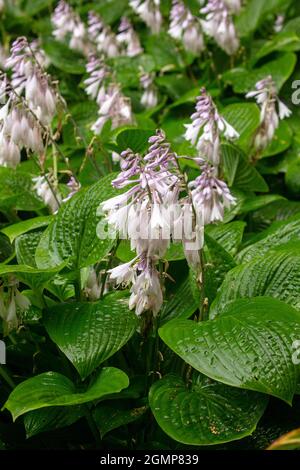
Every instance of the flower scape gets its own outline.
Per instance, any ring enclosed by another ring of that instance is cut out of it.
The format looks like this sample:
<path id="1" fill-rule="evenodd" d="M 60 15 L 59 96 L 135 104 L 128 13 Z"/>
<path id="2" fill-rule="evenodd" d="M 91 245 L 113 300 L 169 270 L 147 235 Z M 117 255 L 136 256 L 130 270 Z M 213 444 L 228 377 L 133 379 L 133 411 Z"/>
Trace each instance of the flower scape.
<path id="1" fill-rule="evenodd" d="M 265 2 L 258 0 L 132 0 L 72 1 L 0 0 L 0 343 L 6 354 L 0 358 L 0 449 L 129 450 L 251 450 L 300 448 L 298 415 L 300 368 L 300 130 L 299 93 L 300 9 L 297 0 Z"/>

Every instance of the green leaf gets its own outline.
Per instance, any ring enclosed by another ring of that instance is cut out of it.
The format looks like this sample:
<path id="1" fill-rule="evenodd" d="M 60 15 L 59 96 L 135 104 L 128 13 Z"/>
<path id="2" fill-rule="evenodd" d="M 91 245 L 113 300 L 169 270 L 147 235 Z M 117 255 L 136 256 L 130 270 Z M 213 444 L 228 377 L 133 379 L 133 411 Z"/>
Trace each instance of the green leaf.
<path id="1" fill-rule="evenodd" d="M 53 216 L 42 216 L 33 218 L 14 224 L 8 226 L 0 231 L 5 234 L 10 240 L 11 243 L 19 236 L 25 233 L 29 232 L 38 228 L 48 226 L 50 222 L 53 218 Z"/>
<path id="2" fill-rule="evenodd" d="M 260 123 L 260 113 L 259 109 L 257 105 L 253 103 L 237 103 L 229 105 L 222 110 L 222 115 L 234 128 L 240 135 L 239 139 L 235 140 L 235 144 L 245 150 L 249 148 L 251 144 L 251 138 L 253 138 L 254 134 Z"/>
<path id="3" fill-rule="evenodd" d="M 285 175 L 285 183 L 290 193 L 291 194 L 297 198 L 299 197 L 300 191 L 300 161 L 295 161 L 289 165 L 287 171 Z"/>
<path id="4" fill-rule="evenodd" d="M 145 151 L 149 146 L 148 141 L 149 137 L 153 134 L 153 130 L 143 129 L 126 129 L 122 131 L 117 135 L 117 144 L 119 148 L 119 153 L 125 150 L 130 149 L 137 153 L 141 153 Z"/>
<path id="5" fill-rule="evenodd" d="M 242 67 L 229 70 L 223 74 L 223 80 L 233 86 L 234 91 L 237 93 L 246 93 L 254 89 L 256 82 L 264 78 L 269 75 L 271 75 L 276 85 L 278 92 L 291 75 L 294 69 L 296 62 L 296 55 L 293 53 L 283 53 L 276 59 L 266 63 L 261 67 L 248 70 Z"/>
<path id="6" fill-rule="evenodd" d="M 58 41 L 56 41 L 48 37 L 47 40 L 43 41 L 43 48 L 47 56 L 50 60 L 53 65 L 60 70 L 66 73 L 73 74 L 85 74 L 85 67 L 84 60 L 83 56 L 76 51 L 71 49 L 66 45 Z"/>
<path id="7" fill-rule="evenodd" d="M 272 194 L 268 195 L 266 195 L 250 197 L 245 199 L 242 203 L 240 208 L 239 209 L 239 214 L 241 214 L 251 212 L 263 208 L 268 205 L 276 201 L 283 201 L 285 200 L 283 196 Z"/>
<path id="8" fill-rule="evenodd" d="M 246 223 L 242 221 L 236 221 L 225 224 L 211 225 L 206 226 L 206 233 L 216 241 L 231 255 L 235 255 L 242 241 L 244 229 L 245 229 Z"/>
<path id="9" fill-rule="evenodd" d="M 36 249 L 40 241 L 43 231 L 41 230 L 34 230 L 36 231 L 25 233 L 17 237 L 15 243 L 17 262 L 21 265 L 26 265 L 31 267 L 36 268 L 35 255 Z"/>
<path id="10" fill-rule="evenodd" d="M 33 184 L 31 176 L 23 171 L 18 169 L 16 170 L 9 168 L 0 167 L 0 210 L 13 209 L 27 211 L 37 210 L 44 207 L 44 203 L 41 201 L 33 190 Z"/>
<path id="11" fill-rule="evenodd" d="M 50 8 L 54 5 L 54 0 L 27 0 L 26 3 L 25 7 L 25 11 L 29 16 L 33 16 L 40 12 L 48 7 Z"/>
<path id="12" fill-rule="evenodd" d="M 43 432 L 55 430 L 68 426 L 69 426 L 79 420 L 84 414 L 84 407 L 80 405 L 76 406 L 71 406 L 65 407 L 61 406 L 55 407 L 56 406 L 43 408 L 28 412 L 24 417 L 24 423 L 27 439 Z"/>
<path id="13" fill-rule="evenodd" d="M 195 286 L 195 282 L 191 274 L 185 279 L 185 280 L 178 285 L 176 284 L 174 291 L 170 293 L 169 297 L 163 306 L 159 316 L 159 321 L 161 325 L 175 318 L 188 318 L 199 308 L 200 302 L 200 292 L 197 297 L 197 289 Z"/>
<path id="14" fill-rule="evenodd" d="M 263 2 L 260 0 L 249 0 L 245 6 L 239 14 L 237 18 L 236 25 L 239 31 L 239 35 L 243 37 L 248 35 L 253 32 L 261 25 L 268 14 L 281 12 L 288 7 L 292 0 L 268 0 L 267 2 Z"/>
<path id="15" fill-rule="evenodd" d="M 225 174 L 230 186 L 247 191 L 255 191 L 264 192 L 268 191 L 268 187 L 265 181 L 258 171 L 248 162 L 244 153 L 236 147 L 230 144 L 222 144 L 221 148 L 224 167 Z"/>
<path id="16" fill-rule="evenodd" d="M 204 250 L 205 262 L 205 271 L 204 275 L 205 281 L 205 297 L 207 297 L 210 303 L 215 297 L 219 287 L 222 283 L 227 272 L 236 266 L 236 263 L 231 255 L 224 249 L 222 245 L 206 234 L 205 237 L 205 246 Z"/>
<path id="17" fill-rule="evenodd" d="M 96 424 L 100 432 L 102 438 L 108 433 L 113 430 L 121 426 L 134 422 L 144 415 L 147 412 L 148 408 L 147 406 L 132 407 L 127 402 L 121 401 L 117 403 L 114 402 L 109 404 L 105 403 L 98 405 L 93 412 L 93 416 Z"/>
<path id="18" fill-rule="evenodd" d="M 168 34 L 164 33 L 160 33 L 159 35 L 151 35 L 147 37 L 145 48 L 146 52 L 152 56 L 155 62 L 157 71 L 165 67 L 173 68 L 177 68 L 182 65 L 180 61 L 180 57 L 176 48 L 173 40 Z"/>
<path id="19" fill-rule="evenodd" d="M 13 252 L 13 248 L 6 236 L 1 233 L 0 234 L 0 263 L 2 263 L 9 259 L 9 258 L 13 256 L 14 250 Z"/>
<path id="20" fill-rule="evenodd" d="M 55 306 L 47 311 L 44 318 L 44 323 L 47 331 L 50 337 L 64 353 L 76 368 L 83 379 L 87 377 L 91 372 L 121 348 L 130 338 L 134 334 L 137 324 L 136 315 L 128 310 L 128 298 L 121 292 L 113 294 L 110 294 L 102 300 L 94 303 L 67 303 Z"/>
<path id="21" fill-rule="evenodd" d="M 101 370 L 91 385 L 84 391 L 78 390 L 70 380 L 62 374 L 54 372 L 47 372 L 28 379 L 18 385 L 12 392 L 3 407 L 9 410 L 13 417 L 14 421 L 21 415 L 30 411 L 52 406 L 66 406 L 77 405 L 95 400 L 99 400 L 104 398 L 112 393 L 118 393 L 123 389 L 128 387 L 129 383 L 127 375 L 122 371 L 113 367 L 109 367 Z"/>
<path id="22" fill-rule="evenodd" d="M 300 430 L 299 428 L 285 434 L 274 441 L 266 450 L 298 450 L 300 447 Z"/>
<path id="23" fill-rule="evenodd" d="M 292 361 L 292 344 L 300 335 L 300 313 L 291 307 L 277 300 L 269 298 L 257 298 L 250 301 L 240 300 L 229 306 L 227 311 L 213 320 L 197 323 L 187 320 L 173 320 L 162 327 L 159 331 L 160 336 L 167 345 L 184 360 L 197 370 L 211 378 L 232 386 L 256 391 L 272 395 L 281 399 L 290 404 L 295 392 L 300 370 Z"/>
<path id="24" fill-rule="evenodd" d="M 42 289 L 48 281 L 54 277 L 58 272 L 62 270 L 66 265 L 62 264 L 51 269 L 40 269 L 29 266 L 23 265 L 10 265 L 0 264 L 0 276 L 11 274 L 15 274 L 23 282 L 33 288 Z"/>
<path id="25" fill-rule="evenodd" d="M 287 52 L 300 51 L 300 39 L 299 35 L 294 32 L 288 31 L 282 31 L 276 35 L 270 40 L 265 42 L 263 45 L 255 55 L 254 60 L 256 62 L 267 55 L 275 51 L 282 51 Z"/>
<path id="26" fill-rule="evenodd" d="M 260 394 L 234 388 L 211 380 L 200 374 L 194 373 L 189 389 L 181 378 L 174 375 L 168 375 L 152 385 L 149 395 L 150 406 L 156 420 L 165 433 L 178 442 L 191 445 L 212 445 L 237 440 L 249 435 L 253 432 L 266 407 L 267 399 Z"/>
<path id="27" fill-rule="evenodd" d="M 272 141 L 263 153 L 261 158 L 264 158 L 276 155 L 283 152 L 288 149 L 291 145 L 292 141 L 293 133 L 290 127 L 286 121 L 281 121 L 276 131 Z"/>
<path id="28" fill-rule="evenodd" d="M 300 233 L 300 214 L 295 215 L 286 220 L 275 222 L 268 228 L 251 239 L 250 245 L 243 249 L 237 256 L 238 262 L 246 262 L 258 256 L 263 257 L 267 251 L 276 246 L 284 244 L 290 241 L 299 239 Z"/>
<path id="29" fill-rule="evenodd" d="M 43 235 L 36 252 L 36 260 L 38 267 L 44 268 L 54 266 L 67 259 L 69 269 L 76 269 L 89 266 L 99 261 L 105 257 L 116 241 L 110 238 L 100 239 L 97 235 L 97 231 L 98 225 L 103 217 L 97 214 L 97 210 L 101 202 L 120 193 L 112 187 L 111 182 L 117 174 L 111 174 L 99 180 L 99 181 L 87 189 L 80 191 L 61 207 L 54 220 L 46 230 Z"/>
<path id="30" fill-rule="evenodd" d="M 298 252 L 287 248 L 285 249 L 270 251 L 261 257 L 257 257 L 249 263 L 240 265 L 228 272 L 215 300 L 211 307 L 210 314 L 212 318 L 219 312 L 230 302 L 238 298 L 249 298 L 259 296 L 267 296 L 276 298 L 282 300 L 288 304 L 292 305 L 296 308 L 300 308 L 300 251 Z"/>

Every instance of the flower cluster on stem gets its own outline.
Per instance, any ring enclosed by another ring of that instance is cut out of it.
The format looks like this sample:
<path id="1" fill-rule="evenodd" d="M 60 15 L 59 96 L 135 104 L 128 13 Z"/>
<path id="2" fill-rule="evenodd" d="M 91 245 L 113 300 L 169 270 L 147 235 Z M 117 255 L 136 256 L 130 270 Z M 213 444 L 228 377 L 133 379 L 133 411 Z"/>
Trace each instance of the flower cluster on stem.
<path id="1" fill-rule="evenodd" d="M 170 14 L 170 24 L 168 32 L 175 39 L 181 40 L 186 50 L 191 52 L 195 54 L 198 54 L 203 51 L 204 47 L 204 41 L 202 31 L 201 23 L 199 19 L 193 15 L 190 11 L 181 0 L 173 0 L 172 8 Z"/>
<path id="2" fill-rule="evenodd" d="M 89 61 L 86 68 L 89 76 L 85 81 L 86 91 L 98 104 L 99 108 L 97 121 L 93 124 L 92 129 L 96 135 L 100 134 L 105 123 L 110 119 L 113 128 L 132 123 L 133 119 L 130 99 L 123 95 L 120 85 L 113 80 L 110 71 L 105 65 L 104 61 L 93 56 L 89 56 Z"/>
<path id="3" fill-rule="evenodd" d="M 232 15 L 233 14 L 238 12 L 240 7 L 240 2 L 236 0 L 208 0 L 208 4 L 199 11 L 205 15 L 205 20 L 201 21 L 204 32 L 209 36 L 213 37 L 218 45 L 229 55 L 232 55 L 236 53 L 239 47 L 239 39 L 233 22 Z"/>
<path id="4" fill-rule="evenodd" d="M 261 110 L 260 117 L 260 126 L 255 137 L 254 144 L 257 151 L 261 151 L 265 149 L 272 140 L 279 123 L 279 121 L 290 116 L 291 112 L 287 106 L 278 98 L 275 82 L 273 80 L 271 75 L 255 83 L 255 91 L 251 91 L 246 94 L 246 98 L 255 98 L 255 99 Z"/>
<path id="5" fill-rule="evenodd" d="M 130 0 L 129 3 L 132 8 L 141 18 L 151 30 L 152 33 L 156 34 L 160 32 L 163 18 L 160 9 L 160 0 Z"/>

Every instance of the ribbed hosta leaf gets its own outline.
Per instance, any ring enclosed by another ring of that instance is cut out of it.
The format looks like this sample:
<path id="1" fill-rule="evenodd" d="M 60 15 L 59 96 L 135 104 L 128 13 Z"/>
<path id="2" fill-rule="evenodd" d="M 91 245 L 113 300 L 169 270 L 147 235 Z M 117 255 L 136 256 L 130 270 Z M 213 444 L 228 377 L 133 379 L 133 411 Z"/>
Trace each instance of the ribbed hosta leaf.
<path id="1" fill-rule="evenodd" d="M 224 164 L 224 170 L 230 186 L 232 185 L 236 188 L 246 191 L 257 191 L 264 192 L 268 191 L 268 186 L 261 175 L 247 159 L 244 153 L 236 147 L 230 144 L 222 144 L 222 156 Z"/>
<path id="2" fill-rule="evenodd" d="M 248 148 L 252 138 L 256 130 L 259 126 L 260 120 L 260 113 L 258 108 L 256 104 L 252 103 L 236 103 L 228 106 L 223 109 L 222 114 L 227 121 L 235 128 L 240 135 L 239 139 L 235 140 L 235 144 L 243 148 Z"/>
<path id="3" fill-rule="evenodd" d="M 54 278 L 56 274 L 64 268 L 64 264 L 55 267 L 51 269 L 40 269 L 32 267 L 25 265 L 10 265 L 0 264 L 0 276 L 5 275 L 13 274 L 17 275 L 20 280 L 26 284 L 33 288 L 43 288 L 50 279 Z"/>
<path id="4" fill-rule="evenodd" d="M 174 320 L 163 326 L 160 330 L 160 336 L 167 345 L 184 360 L 193 367 L 204 374 L 216 380 L 232 386 L 261 392 L 275 396 L 291 404 L 296 387 L 300 372 L 299 366 L 293 364 L 292 356 L 293 352 L 292 344 L 300 335 L 300 313 L 291 307 L 277 300 L 269 298 L 259 298 L 248 300 L 240 300 L 230 306 L 228 310 L 213 320 L 197 323 L 190 320 Z"/>
<path id="5" fill-rule="evenodd" d="M 97 406 L 94 411 L 93 416 L 96 424 L 99 429 L 102 438 L 109 432 L 121 426 L 128 424 L 137 420 L 147 412 L 149 406 L 141 406 L 135 407 L 127 401 L 121 400 L 119 402 L 115 402 L 102 403 Z"/>
<path id="6" fill-rule="evenodd" d="M 268 251 L 275 246 L 281 245 L 293 240 L 299 240 L 300 234 L 300 214 L 298 214 L 285 221 L 273 223 L 269 228 L 259 234 L 254 238 L 251 239 L 251 245 L 242 250 L 237 257 L 238 261 L 243 262 L 249 261 L 255 257 L 264 257 L 267 251 Z"/>
<path id="7" fill-rule="evenodd" d="M 221 311 L 229 302 L 239 298 L 249 298 L 259 296 L 267 296 L 277 298 L 300 309 L 300 250 L 282 249 L 268 252 L 265 256 L 256 258 L 252 261 L 246 264 L 239 265 L 228 273 L 211 308 L 210 313 L 212 317 Z"/>
<path id="8" fill-rule="evenodd" d="M 54 216 L 42 216 L 33 218 L 20 222 L 16 224 L 10 225 L 1 230 L 10 240 L 11 243 L 19 236 L 23 234 L 42 227 L 46 227 L 50 223 Z"/>
<path id="9" fill-rule="evenodd" d="M 242 240 L 244 230 L 246 223 L 242 221 L 236 221 L 227 224 L 209 225 L 206 229 L 207 234 L 215 240 L 231 255 L 235 255 Z"/>
<path id="10" fill-rule="evenodd" d="M 97 226 L 102 217 L 96 213 L 101 202 L 119 193 L 111 187 L 111 182 L 115 175 L 113 174 L 103 178 L 86 190 L 82 190 L 62 206 L 55 219 L 46 230 L 36 251 L 36 261 L 38 266 L 43 268 L 56 265 L 62 262 L 62 260 L 68 260 L 70 269 L 74 269 L 88 266 L 102 259 L 110 250 L 115 240 L 109 239 L 100 239 L 97 235 Z"/>
<path id="11" fill-rule="evenodd" d="M 135 314 L 129 311 L 128 306 L 128 298 L 121 293 L 111 294 L 102 300 L 94 303 L 68 303 L 56 306 L 47 311 L 44 318 L 44 323 L 48 334 L 73 364 L 83 378 L 87 377 L 92 371 L 122 347 L 129 339 L 135 331 L 137 322 Z"/>
<path id="12" fill-rule="evenodd" d="M 36 267 L 35 259 L 35 255 L 36 249 L 40 241 L 41 237 L 43 233 L 43 229 L 39 229 L 41 230 L 36 230 L 31 232 L 25 233 L 17 237 L 15 243 L 16 255 L 18 263 L 28 265 L 26 266 Z"/>
<path id="13" fill-rule="evenodd" d="M 91 401 L 101 399 L 108 395 L 119 392 L 130 384 L 127 375 L 122 371 L 113 367 L 109 367 L 101 370 L 91 385 L 84 391 L 76 389 L 75 385 L 66 377 L 60 373 L 52 372 L 48 372 L 38 375 L 20 383 L 12 392 L 3 407 L 10 411 L 14 420 L 26 412 L 52 406 L 64 406 L 77 405 Z"/>
<path id="14" fill-rule="evenodd" d="M 154 383 L 150 391 L 149 400 L 151 408 L 156 420 L 165 433 L 177 441 L 185 444 L 196 445 L 212 445 L 240 439 L 252 433 L 264 411 L 267 403 L 267 398 L 260 394 L 238 389 L 213 381 L 198 373 L 194 373 L 189 389 L 181 378 L 174 375 L 169 375 Z"/>
<path id="15" fill-rule="evenodd" d="M 72 424 L 82 417 L 85 413 L 84 407 L 81 404 L 76 406 L 70 406 L 66 407 L 62 406 L 54 407 L 49 407 L 43 408 L 28 412 L 24 417 L 24 424 L 27 438 L 28 438 L 43 432 L 50 431 L 68 426 Z"/>

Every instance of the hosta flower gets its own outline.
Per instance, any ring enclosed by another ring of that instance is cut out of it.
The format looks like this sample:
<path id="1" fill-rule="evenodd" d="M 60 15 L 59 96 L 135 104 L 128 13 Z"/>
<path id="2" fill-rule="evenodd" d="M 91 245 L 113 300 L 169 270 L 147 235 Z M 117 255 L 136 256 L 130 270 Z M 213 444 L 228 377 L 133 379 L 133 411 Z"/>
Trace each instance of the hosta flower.
<path id="1" fill-rule="evenodd" d="M 131 288 L 131 296 L 129 300 L 129 308 L 131 309 L 135 308 L 135 311 L 138 316 L 147 311 L 151 311 L 155 317 L 163 305 L 163 296 L 160 277 L 152 259 L 147 258 L 143 258 L 138 265 L 137 270 L 138 270 L 138 274 Z"/>
<path id="2" fill-rule="evenodd" d="M 106 25 L 102 20 L 99 15 L 91 11 L 88 17 L 88 31 L 89 37 L 93 40 L 96 45 L 98 51 L 104 54 L 108 57 L 117 57 L 120 53 L 119 44 L 116 37 L 115 33 L 111 30 L 110 26 Z"/>
<path id="3" fill-rule="evenodd" d="M 5 6 L 4 0 L 0 0 L 0 14 L 2 12 Z"/>
<path id="4" fill-rule="evenodd" d="M 61 197 L 56 188 L 56 183 L 52 175 L 48 173 L 47 175 L 37 177 L 33 178 L 34 185 L 33 188 L 36 192 L 39 197 L 44 201 L 45 205 L 49 206 L 52 213 L 55 213 L 58 209 L 61 201 Z"/>
<path id="5" fill-rule="evenodd" d="M 185 138 L 198 148 L 200 157 L 209 161 L 215 165 L 218 165 L 220 160 L 220 138 L 221 134 L 228 139 L 235 139 L 239 137 L 238 133 L 219 113 L 211 97 L 207 94 L 206 90 L 202 88 L 200 97 L 197 97 L 196 111 L 191 117 L 193 123 L 185 125 L 186 129 Z"/>
<path id="6" fill-rule="evenodd" d="M 128 18 L 123 17 L 120 23 L 117 37 L 117 41 L 122 45 L 126 46 L 126 55 L 129 57 L 134 57 L 142 53 L 143 49 L 141 46 L 139 38 L 137 34 L 134 30 Z"/>
<path id="7" fill-rule="evenodd" d="M 214 38 L 218 45 L 229 55 L 235 54 L 239 47 L 239 40 L 232 18 L 231 12 L 234 12 L 234 8 L 232 11 L 225 0 L 208 0 L 207 4 L 200 12 L 206 15 L 206 19 L 201 21 L 202 27 L 206 34 Z M 232 2 L 232 7 L 233 9 L 236 2 Z"/>
<path id="8" fill-rule="evenodd" d="M 285 15 L 281 14 L 280 14 L 278 15 L 277 16 L 274 25 L 274 31 L 278 33 L 279 32 L 282 30 L 284 23 L 285 19 Z"/>
<path id="9" fill-rule="evenodd" d="M 68 37 L 69 41 L 69 44 L 72 49 L 78 50 L 86 54 L 90 53 L 90 48 L 87 40 L 87 36 L 85 27 L 79 16 L 73 9 L 70 5 L 63 0 L 60 0 L 51 18 L 52 23 L 54 27 L 53 34 L 57 40 L 61 41 Z"/>
<path id="10" fill-rule="evenodd" d="M 279 123 L 279 121 L 291 115 L 289 108 L 278 98 L 275 83 L 270 75 L 262 80 L 258 81 L 255 86 L 256 90 L 247 93 L 246 97 L 250 98 L 254 97 L 261 109 L 260 118 L 260 127 L 255 138 L 255 146 L 257 150 L 263 150 L 272 140 Z"/>
<path id="11" fill-rule="evenodd" d="M 121 153 L 121 173 L 112 183 L 117 188 L 123 188 L 131 184 L 130 189 L 126 192 L 102 203 L 102 210 L 108 214 L 107 220 L 117 231 L 121 238 L 128 238 L 131 242 L 131 249 L 136 251 L 139 256 L 145 254 L 151 257 L 156 256 L 160 257 L 164 255 L 169 245 L 173 230 L 172 224 L 173 208 L 177 204 L 180 187 L 180 179 L 176 173 L 174 163 L 175 155 L 171 152 L 169 144 L 165 141 L 165 137 L 162 131 L 157 131 L 157 134 L 149 139 L 150 148 L 143 160 L 139 154 L 135 154 L 129 150 Z"/>
<path id="12" fill-rule="evenodd" d="M 39 153 L 43 152 L 43 143 L 41 129 L 39 125 L 29 112 L 15 97 L 10 90 L 6 103 L 0 109 L 0 165 L 15 168 L 20 161 L 21 156 L 20 151 L 24 148 Z M 1 81 L 0 89 L 4 85 L 5 92 L 0 93 L 3 101 L 5 98 L 6 92 L 8 85 L 6 81 Z"/>
<path id="13" fill-rule="evenodd" d="M 90 267 L 87 278 L 85 282 L 84 291 L 85 295 L 89 300 L 94 301 L 99 299 L 101 294 L 101 288 L 100 275 L 96 273 L 95 269 Z"/>
<path id="14" fill-rule="evenodd" d="M 109 120 L 111 120 L 113 129 L 123 125 L 130 124 L 133 122 L 133 119 L 130 99 L 124 96 L 121 91 L 120 86 L 114 83 L 109 85 L 106 92 L 102 97 L 99 104 L 100 105 L 98 113 L 99 117 L 92 127 L 92 129 L 97 135 L 100 134 L 105 123 Z"/>
<path id="15" fill-rule="evenodd" d="M 236 203 L 235 199 L 231 194 L 227 184 L 223 181 L 217 178 L 216 173 L 216 169 L 208 163 L 203 162 L 201 166 L 201 175 L 199 176 L 193 181 L 189 183 L 189 187 L 191 190 L 193 205 L 197 213 L 201 214 L 201 218 L 205 225 L 213 222 L 222 221 L 224 217 L 224 209 L 228 208 Z"/>
<path id="16" fill-rule="evenodd" d="M 0 288 L 0 316 L 6 324 L 4 330 L 8 332 L 18 327 L 19 321 L 18 316 L 28 310 L 31 304 L 28 298 L 21 293 L 18 289 L 19 285 L 18 281 L 14 278 L 9 278 L 8 285 L 8 291 L 5 295 L 2 288 Z"/>
<path id="17" fill-rule="evenodd" d="M 162 24 L 162 16 L 160 10 L 160 0 L 130 0 L 129 2 L 134 11 L 136 12 L 147 25 L 151 29 L 152 33 L 156 34 L 160 31 Z"/>
<path id="18" fill-rule="evenodd" d="M 71 176 L 67 184 L 67 186 L 69 190 L 69 194 L 64 198 L 62 202 L 65 202 L 72 198 L 80 189 L 81 187 L 80 181 L 76 180 L 74 176 Z"/>
<path id="19" fill-rule="evenodd" d="M 90 97 L 96 101 L 98 105 L 102 104 L 103 99 L 105 96 L 106 91 L 105 84 L 105 80 L 109 74 L 108 70 L 103 60 L 99 59 L 93 55 L 91 55 L 87 64 L 86 69 L 89 75 L 89 76 L 84 82 L 86 92 Z"/>
<path id="20" fill-rule="evenodd" d="M 181 0 L 173 0 L 173 3 L 170 15 L 170 20 L 169 34 L 175 39 L 183 40 L 182 41 L 186 49 L 196 54 L 200 53 L 204 48 L 204 43 L 201 25 L 200 20 L 191 14 L 189 10 Z"/>
<path id="21" fill-rule="evenodd" d="M 6 68 L 11 68 L 13 72 L 12 77 L 11 84 L 16 93 L 20 95 L 24 92 L 28 107 L 34 111 L 40 121 L 46 125 L 50 123 L 56 111 L 56 97 L 52 89 L 49 84 L 48 77 L 41 68 L 40 64 L 37 60 L 35 54 L 38 54 L 39 60 L 41 55 L 38 51 L 35 44 L 29 44 L 26 38 L 23 37 L 18 39 L 12 44 L 10 57 L 6 60 Z"/>
<path id="22" fill-rule="evenodd" d="M 141 103 L 146 109 L 151 108 L 156 106 L 158 102 L 158 92 L 157 88 L 154 83 L 154 74 L 145 72 L 141 74 L 140 79 L 140 84 L 144 91 L 141 98 Z"/>

